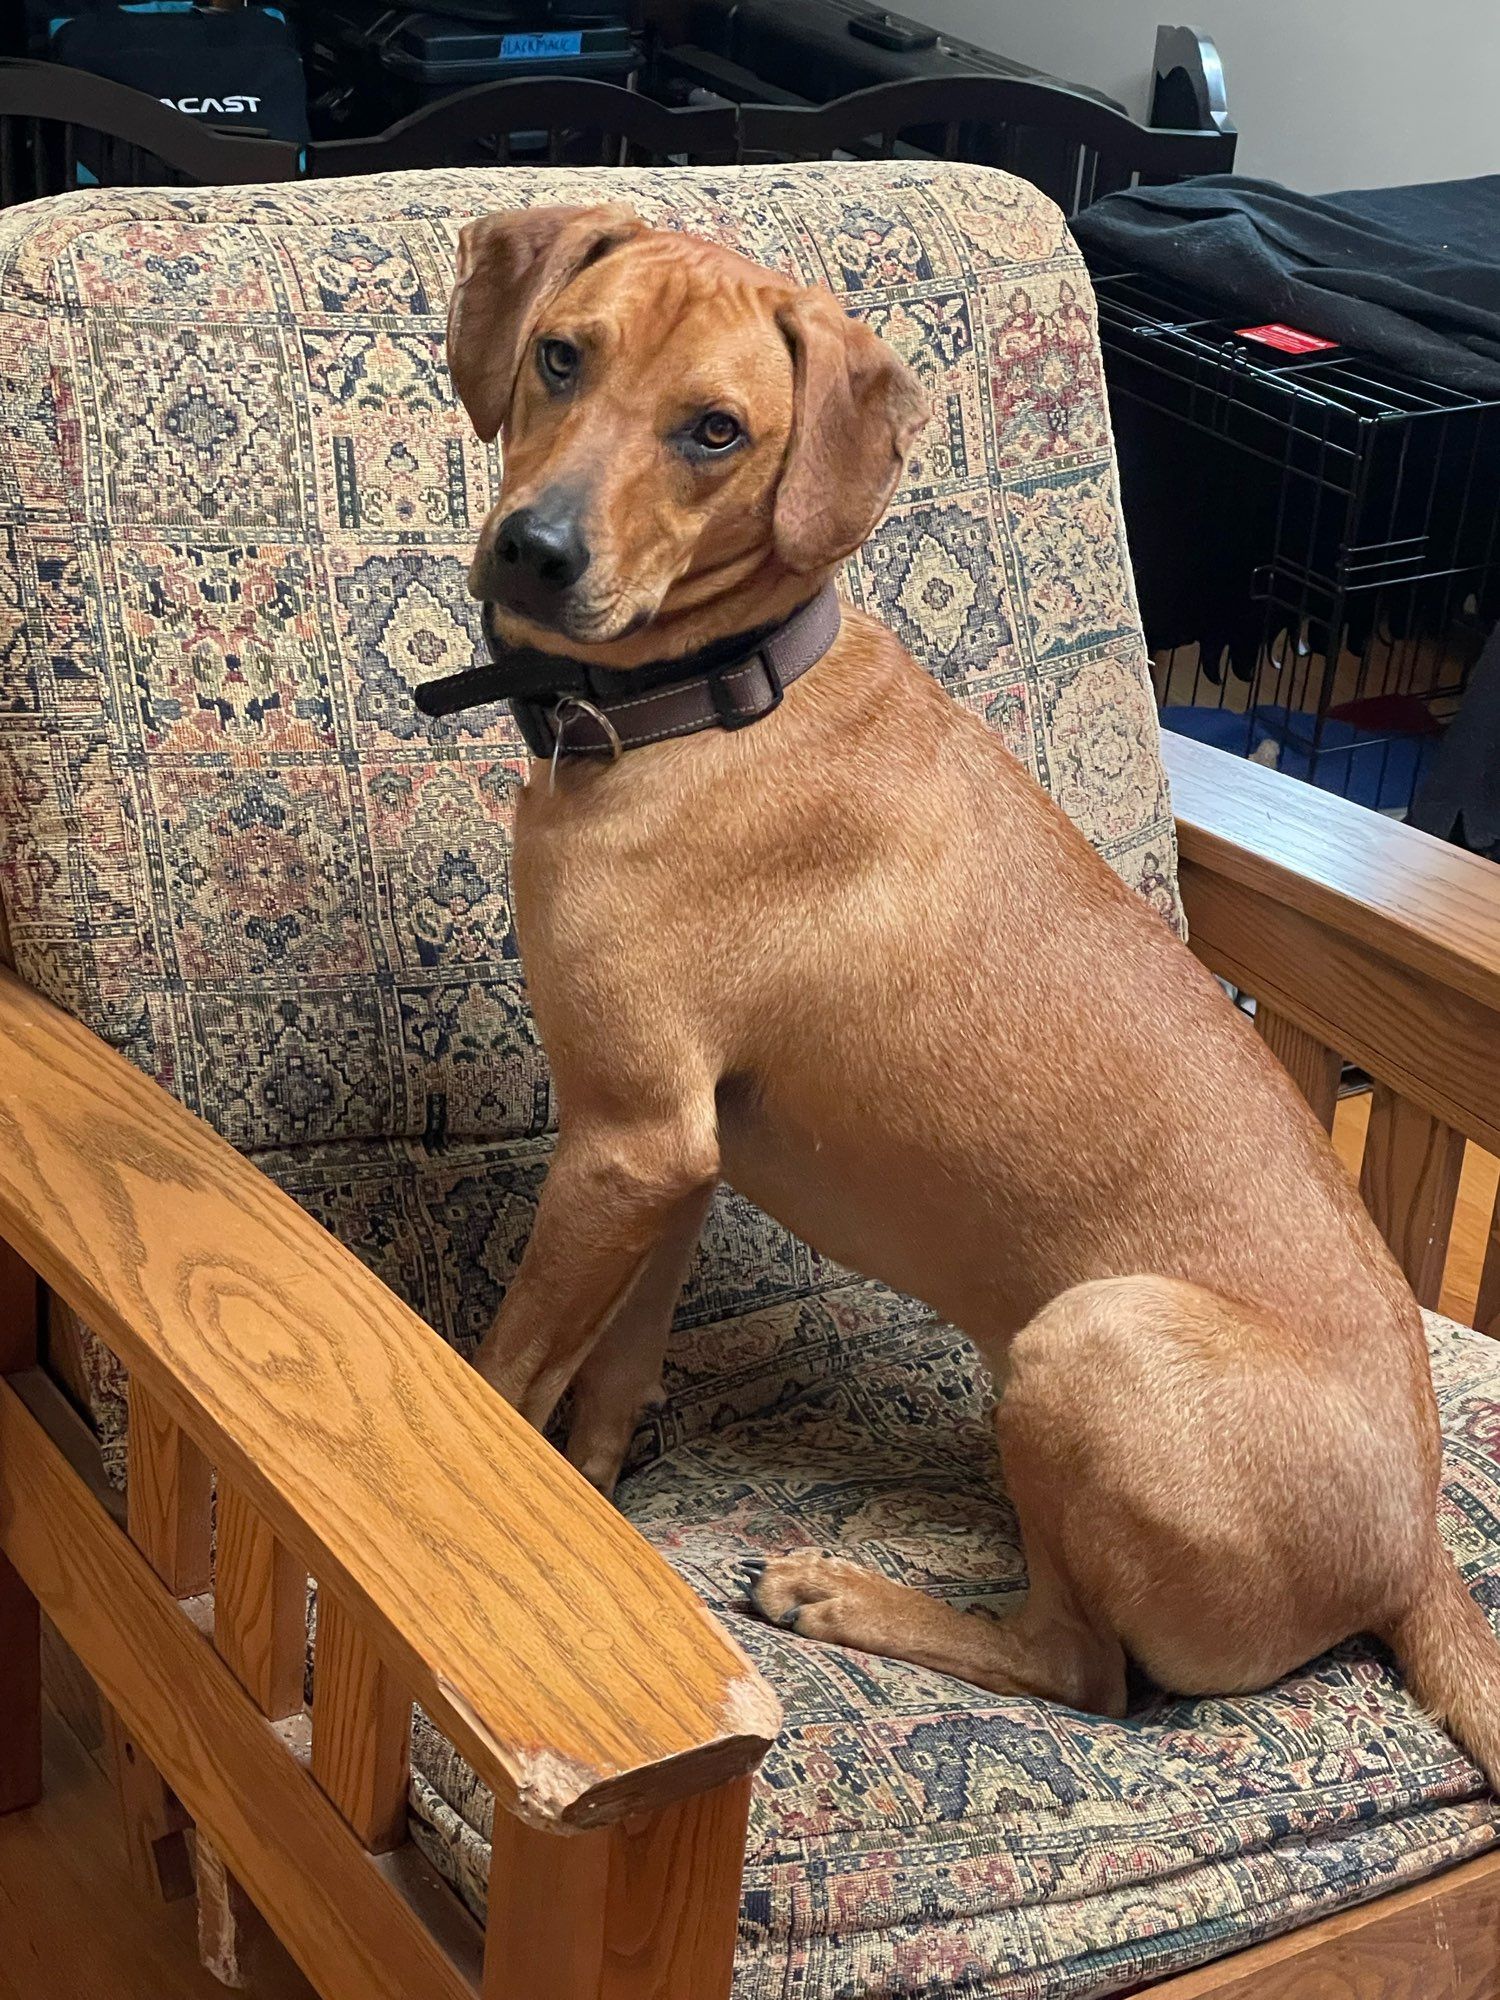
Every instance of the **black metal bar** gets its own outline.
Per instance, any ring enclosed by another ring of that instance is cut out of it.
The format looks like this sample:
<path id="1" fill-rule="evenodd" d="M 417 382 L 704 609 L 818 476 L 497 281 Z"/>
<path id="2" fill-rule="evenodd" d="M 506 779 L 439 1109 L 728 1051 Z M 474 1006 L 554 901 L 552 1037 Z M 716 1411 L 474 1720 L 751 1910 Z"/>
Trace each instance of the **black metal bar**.
<path id="1" fill-rule="evenodd" d="M 1235 136 L 1217 131 L 1167 131 L 1144 126 L 1095 98 L 1056 83 L 1020 78 L 977 75 L 921 78 L 873 86 L 821 105 L 746 104 L 739 109 L 740 156 L 823 157 L 852 148 L 870 132 L 905 132 L 954 120 L 1002 129 L 1025 123 L 1044 131 L 1060 131 L 1123 162 L 1123 173 L 1167 178 L 1229 170 L 1235 150 Z"/>
<path id="2" fill-rule="evenodd" d="M 540 131 L 553 135 L 562 129 L 621 141 L 662 155 L 734 157 L 737 145 L 737 110 L 735 106 L 667 107 L 621 86 L 597 80 L 543 77 L 487 83 L 427 105 L 377 135 L 314 144 L 309 150 L 308 172 L 320 177 L 439 165 L 446 149 L 486 141 L 498 142 L 507 161 L 515 134 Z"/>

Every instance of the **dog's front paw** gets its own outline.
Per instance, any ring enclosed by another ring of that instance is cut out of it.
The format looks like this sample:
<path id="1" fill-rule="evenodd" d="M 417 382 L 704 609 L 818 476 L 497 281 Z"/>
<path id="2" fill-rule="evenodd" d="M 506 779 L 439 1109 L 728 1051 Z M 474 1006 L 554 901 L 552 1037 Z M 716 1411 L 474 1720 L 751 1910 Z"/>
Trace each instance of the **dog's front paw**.
<path id="1" fill-rule="evenodd" d="M 748 1566 L 749 1596 L 754 1607 L 766 1619 L 803 1637 L 867 1648 L 881 1596 L 893 1588 L 887 1581 L 844 1559 L 809 1548 Z"/>

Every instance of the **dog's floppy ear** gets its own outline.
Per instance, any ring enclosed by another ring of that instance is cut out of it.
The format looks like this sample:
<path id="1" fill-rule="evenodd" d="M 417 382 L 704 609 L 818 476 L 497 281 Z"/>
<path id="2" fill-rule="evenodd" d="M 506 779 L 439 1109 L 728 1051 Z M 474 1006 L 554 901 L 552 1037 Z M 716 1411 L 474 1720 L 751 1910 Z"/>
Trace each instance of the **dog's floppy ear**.
<path id="1" fill-rule="evenodd" d="M 637 215 L 621 205 L 589 207 L 550 206 L 492 214 L 468 223 L 460 233 L 455 287 L 447 316 L 447 359 L 455 387 L 479 437 L 487 442 L 496 436 L 507 415 L 530 331 L 548 300 L 598 256 L 646 228 Z"/>
<path id="2" fill-rule="evenodd" d="M 915 375 L 883 340 L 844 313 L 831 292 L 814 286 L 795 293 L 778 311 L 778 322 L 791 347 L 794 361 L 794 410 L 788 453 L 776 498 L 773 525 L 777 552 L 791 570 L 806 573 L 831 565 L 854 551 L 876 526 L 896 486 L 907 451 L 931 411 Z"/>

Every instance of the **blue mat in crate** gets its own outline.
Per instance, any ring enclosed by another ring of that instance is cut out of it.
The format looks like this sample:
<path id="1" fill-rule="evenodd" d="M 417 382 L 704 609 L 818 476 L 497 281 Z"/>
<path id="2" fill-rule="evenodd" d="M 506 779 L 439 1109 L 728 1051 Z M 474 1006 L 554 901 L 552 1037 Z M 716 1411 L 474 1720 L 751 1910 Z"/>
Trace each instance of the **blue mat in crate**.
<path id="1" fill-rule="evenodd" d="M 1171 704 L 1160 711 L 1161 727 L 1246 757 L 1272 742 L 1277 747 L 1276 768 L 1379 811 L 1405 811 L 1426 760 L 1439 739 L 1435 734 L 1385 731 L 1377 735 L 1331 716 L 1323 722 L 1314 768 L 1314 718 L 1286 714 L 1285 710 L 1265 704 L 1248 714 L 1222 708 Z"/>

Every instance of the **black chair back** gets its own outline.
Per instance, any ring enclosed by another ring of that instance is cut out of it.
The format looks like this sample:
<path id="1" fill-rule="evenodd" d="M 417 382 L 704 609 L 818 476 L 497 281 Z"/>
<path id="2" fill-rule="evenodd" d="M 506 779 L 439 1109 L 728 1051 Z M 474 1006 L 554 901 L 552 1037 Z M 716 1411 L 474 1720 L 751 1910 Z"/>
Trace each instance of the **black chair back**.
<path id="1" fill-rule="evenodd" d="M 929 157 L 972 161 L 1004 168 L 1039 186 L 1070 216 L 1102 196 L 1137 184 L 1160 184 L 1232 168 L 1236 135 L 1215 130 L 1162 130 L 1140 124 L 1092 96 L 1043 80 L 976 75 L 917 79 L 874 86 L 818 106 L 748 105 L 740 111 L 740 159 L 751 161 L 831 158 Z"/>
<path id="2" fill-rule="evenodd" d="M 315 144 L 310 150 L 309 172 L 320 177 L 435 166 L 502 165 L 512 163 L 594 166 L 731 163 L 737 155 L 737 114 L 734 106 L 668 108 L 632 90 L 600 80 L 542 77 L 483 84 L 423 107 L 377 135 Z"/>
<path id="3" fill-rule="evenodd" d="M 85 185 L 236 184 L 429 167 L 528 163 L 592 167 L 901 157 L 967 160 L 1004 167 L 1043 188 L 1069 216 L 1115 189 L 1229 170 L 1236 149 L 1233 130 L 1162 130 L 1140 124 L 1091 96 L 1050 82 L 994 76 L 924 78 L 875 86 L 820 105 L 717 104 L 672 108 L 607 81 L 547 77 L 487 83 L 424 107 L 377 135 L 311 144 L 234 136 L 211 128 L 137 90 L 79 71 L 36 61 L 0 62 L 0 207 Z"/>
<path id="4" fill-rule="evenodd" d="M 237 136 L 215 130 L 144 93 L 87 72 L 45 62 L 0 61 L 0 208 L 96 183 L 108 186 L 241 184 L 292 179 L 300 172 L 298 145 L 285 141 Z"/>

